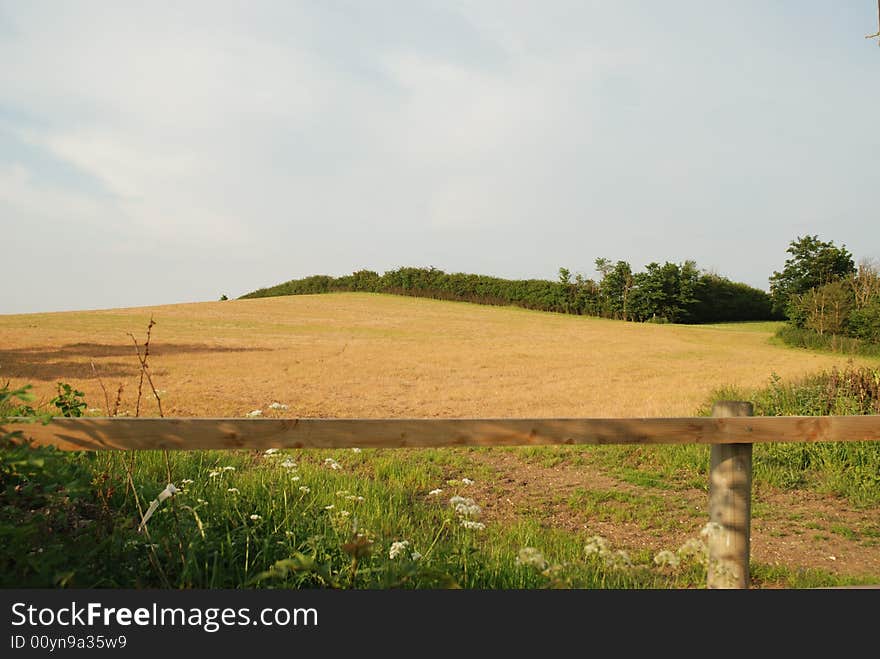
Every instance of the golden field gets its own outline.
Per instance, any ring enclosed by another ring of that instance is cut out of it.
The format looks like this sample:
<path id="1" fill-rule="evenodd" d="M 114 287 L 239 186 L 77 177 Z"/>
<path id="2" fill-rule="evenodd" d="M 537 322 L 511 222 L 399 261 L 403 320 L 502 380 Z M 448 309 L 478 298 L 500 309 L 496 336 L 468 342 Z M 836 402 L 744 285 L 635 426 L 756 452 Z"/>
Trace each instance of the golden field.
<path id="1" fill-rule="evenodd" d="M 348 293 L 198 303 L 94 311 L 0 315 L 0 383 L 32 384 L 39 400 L 51 399 L 60 380 L 85 392 L 89 406 L 107 412 L 98 372 L 113 402 L 119 384 L 124 384 L 121 409 L 134 414 L 139 368 L 130 332 L 142 344 L 150 317 L 154 318 L 149 364 L 167 416 L 238 417 L 258 408 L 267 416 L 334 417 L 558 417 L 691 416 L 712 390 L 722 385 L 762 387 L 774 372 L 785 379 L 845 364 L 851 358 L 792 349 L 771 343 L 775 323 L 708 326 L 652 325 L 388 295 Z M 145 383 L 141 416 L 157 416 L 156 404 Z M 267 409 L 275 401 L 289 405 L 285 412 Z M 853 359 L 857 363 L 877 363 L 867 359 Z"/>

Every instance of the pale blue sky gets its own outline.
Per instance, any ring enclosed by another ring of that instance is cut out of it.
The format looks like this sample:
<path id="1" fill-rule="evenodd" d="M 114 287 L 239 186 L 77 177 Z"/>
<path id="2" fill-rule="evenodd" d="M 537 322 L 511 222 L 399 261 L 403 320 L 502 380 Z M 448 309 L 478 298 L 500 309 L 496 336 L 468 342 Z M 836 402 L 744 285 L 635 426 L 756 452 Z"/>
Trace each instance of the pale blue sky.
<path id="1" fill-rule="evenodd" d="M 593 278 L 595 257 L 629 260 L 638 270 L 651 261 L 695 259 L 700 266 L 766 290 L 768 276 L 783 265 L 789 240 L 810 233 L 847 246 L 857 258 L 880 258 L 880 47 L 863 37 L 878 30 L 876 0 L 515 2 L 14 2 L 0 0 L 0 220 L 4 242 L 0 313 L 99 308 L 209 300 L 312 274 L 419 266 L 519 278 L 554 278 L 560 265 Z"/>

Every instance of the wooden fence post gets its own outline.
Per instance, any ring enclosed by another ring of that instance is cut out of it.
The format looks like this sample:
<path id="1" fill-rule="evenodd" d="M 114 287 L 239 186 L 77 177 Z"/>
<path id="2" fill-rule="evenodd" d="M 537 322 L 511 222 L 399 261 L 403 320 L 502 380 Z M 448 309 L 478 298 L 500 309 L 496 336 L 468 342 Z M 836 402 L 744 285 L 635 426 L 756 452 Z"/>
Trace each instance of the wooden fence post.
<path id="1" fill-rule="evenodd" d="M 708 570 L 707 587 L 711 589 L 728 588 L 744 589 L 749 587 L 750 523 L 752 464 L 752 443 L 736 444 L 713 444 L 711 448 L 710 470 L 708 544 Z M 753 406 L 750 402 L 720 401 L 713 404 L 712 417 L 736 417 L 753 415 Z"/>

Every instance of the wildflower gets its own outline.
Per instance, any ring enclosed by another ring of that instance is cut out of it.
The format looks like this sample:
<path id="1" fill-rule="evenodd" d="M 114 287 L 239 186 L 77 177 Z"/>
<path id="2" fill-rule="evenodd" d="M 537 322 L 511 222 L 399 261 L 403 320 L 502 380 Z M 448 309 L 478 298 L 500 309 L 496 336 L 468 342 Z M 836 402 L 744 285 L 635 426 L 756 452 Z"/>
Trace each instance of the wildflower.
<path id="1" fill-rule="evenodd" d="M 600 536 L 592 536 L 587 539 L 587 543 L 585 547 L 585 552 L 587 556 L 595 554 L 605 557 L 609 552 L 607 541 Z"/>
<path id="2" fill-rule="evenodd" d="M 547 563 L 542 553 L 534 547 L 524 547 L 519 552 L 515 561 L 517 565 L 533 567 L 539 570 L 543 570 L 547 567 Z"/>
<path id="3" fill-rule="evenodd" d="M 327 466 L 335 470 L 338 470 L 342 468 L 338 462 L 332 458 L 326 458 L 324 461 L 325 466 Z"/>
<path id="4" fill-rule="evenodd" d="M 296 464 L 296 463 L 289 459 L 285 459 L 280 465 L 282 468 L 289 469 L 295 469 L 297 465 Z"/>
<path id="5" fill-rule="evenodd" d="M 181 482 L 182 485 L 186 485 L 191 484 L 194 482 L 192 479 L 183 479 Z"/>
<path id="6" fill-rule="evenodd" d="M 290 480 L 296 482 L 294 481 L 298 481 L 302 478 L 300 476 L 296 475 L 294 476 L 292 476 Z"/>
<path id="7" fill-rule="evenodd" d="M 224 466 L 223 468 L 222 466 L 222 471 L 234 471 L 237 469 L 233 466 Z"/>
<path id="8" fill-rule="evenodd" d="M 220 475 L 223 472 L 220 470 L 212 470 L 208 473 L 209 478 L 214 478 Z"/>
<path id="9" fill-rule="evenodd" d="M 338 514 L 342 517 L 348 517 L 350 514 L 350 512 L 346 510 L 340 510 Z"/>
<path id="10" fill-rule="evenodd" d="M 444 490 L 437 488 L 435 488 L 429 492 L 427 496 L 432 496 L 441 494 Z"/>
<path id="11" fill-rule="evenodd" d="M 475 481 L 468 478 L 462 478 L 461 481 L 464 485 L 470 485 L 474 484 Z"/>
<path id="12" fill-rule="evenodd" d="M 708 540 L 715 537 L 719 534 L 724 530 L 722 525 L 716 522 L 709 521 L 700 531 L 700 536 Z"/>
<path id="13" fill-rule="evenodd" d="M 338 496 L 345 496 L 349 494 L 350 493 L 346 490 L 339 490 L 341 491 L 337 491 L 336 494 Z"/>
<path id="14" fill-rule="evenodd" d="M 680 563 L 680 559 L 678 555 L 668 550 L 660 550 L 654 557 L 654 563 L 659 566 L 668 566 L 674 568 L 678 567 Z"/>
<path id="15" fill-rule="evenodd" d="M 411 554 L 411 558 L 413 561 L 417 561 L 421 559 L 423 556 L 420 552 L 414 550 Z"/>
<path id="16" fill-rule="evenodd" d="M 454 508 L 457 515 L 462 518 L 469 518 L 476 517 L 481 513 L 481 508 L 477 505 L 473 499 L 459 496 L 455 496 L 450 499 L 449 503 Z"/>
<path id="17" fill-rule="evenodd" d="M 237 494 L 240 493 L 239 489 L 234 487 L 232 487 L 227 489 L 228 492 Z"/>
<path id="18" fill-rule="evenodd" d="M 245 415 L 248 417 L 257 417 L 262 416 L 262 410 L 258 409 L 250 411 Z"/>
<path id="19" fill-rule="evenodd" d="M 358 447 L 353 447 L 352 450 L 352 452 L 357 453 L 361 453 L 362 449 Z"/>
<path id="20" fill-rule="evenodd" d="M 621 569 L 624 568 L 632 567 L 632 563 L 628 553 L 623 550 L 618 550 L 612 553 L 609 553 L 604 556 L 605 562 L 608 567 Z"/>
<path id="21" fill-rule="evenodd" d="M 263 518 L 258 514 L 252 514 L 248 517 L 252 520 L 255 521 L 261 520 Z"/>
<path id="22" fill-rule="evenodd" d="M 677 551 L 678 556 L 682 559 L 688 559 L 692 558 L 701 564 L 705 564 L 708 560 L 708 548 L 704 542 L 697 538 L 691 538 L 684 543 Z"/>
<path id="23" fill-rule="evenodd" d="M 398 557 L 406 548 L 410 543 L 406 540 L 393 542 L 389 551 L 389 558 L 394 559 Z"/>
<path id="24" fill-rule="evenodd" d="M 467 529 L 472 530 L 481 530 L 485 529 L 485 524 L 480 522 L 466 519 L 460 519 L 461 526 Z"/>
<path id="25" fill-rule="evenodd" d="M 278 402 L 274 402 L 269 405 L 270 410 L 271 409 L 276 410 L 284 410 L 288 409 L 288 405 L 279 403 Z"/>
<path id="26" fill-rule="evenodd" d="M 197 498 L 197 502 L 201 504 L 207 504 L 208 502 L 209 501 L 199 498 Z"/>
<path id="27" fill-rule="evenodd" d="M 331 504 L 324 507 L 325 510 L 331 510 L 336 507 L 335 506 L 334 504 Z"/>
<path id="28" fill-rule="evenodd" d="M 269 448 L 264 451 L 264 455 L 267 456 L 272 456 L 278 452 L 280 450 L 277 448 Z"/>
<path id="29" fill-rule="evenodd" d="M 302 492 L 307 494 L 308 493 L 311 491 L 309 487 L 305 486 L 300 486 L 299 489 Z"/>

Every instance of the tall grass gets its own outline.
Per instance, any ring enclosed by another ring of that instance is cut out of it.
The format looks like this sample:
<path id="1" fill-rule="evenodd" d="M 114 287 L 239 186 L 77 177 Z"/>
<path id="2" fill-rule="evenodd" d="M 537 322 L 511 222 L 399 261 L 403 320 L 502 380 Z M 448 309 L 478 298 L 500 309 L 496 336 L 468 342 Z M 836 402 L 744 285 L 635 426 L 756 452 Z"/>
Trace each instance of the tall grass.
<path id="1" fill-rule="evenodd" d="M 865 508 L 880 505 L 880 442 L 862 442 L 808 443 L 758 443 L 753 450 L 753 474 L 756 487 L 765 484 L 786 489 L 805 488 L 846 498 L 853 505 Z M 743 400 L 752 402 L 757 416 L 811 416 L 880 414 L 880 369 L 849 366 L 841 370 L 835 369 L 786 382 L 774 374 L 764 387 L 754 390 L 721 387 L 714 391 L 704 405 L 696 412 L 707 417 L 715 400 Z M 694 445 L 656 447 L 604 447 L 592 450 L 591 457 L 618 476 L 630 482 L 645 484 L 646 479 L 678 486 L 708 487 L 709 447 Z"/>
<path id="2" fill-rule="evenodd" d="M 132 492 L 126 489 L 129 455 L 117 452 L 66 454 L 67 462 L 91 473 L 96 495 L 94 508 L 83 511 L 72 523 L 85 531 L 74 537 L 65 531 L 41 537 L 28 536 L 29 548 L 18 542 L 15 556 L 4 547 L 4 586 L 267 588 L 491 588 L 600 587 L 623 588 L 700 587 L 706 572 L 699 560 L 684 560 L 674 568 L 657 566 L 649 553 L 633 556 L 604 545 L 599 548 L 582 534 L 546 528 L 536 520 L 483 526 L 476 511 L 486 501 L 470 501 L 467 516 L 449 504 L 454 497 L 470 500 L 469 483 L 457 475 L 467 463 L 459 451 L 406 450 L 308 451 L 290 452 L 218 451 L 177 452 L 170 455 L 170 469 L 182 491 L 162 504 L 146 525 L 145 533 L 136 532 L 140 519 Z M 139 452 L 131 475 L 141 501 L 153 499 L 163 487 L 168 467 L 161 451 Z M 545 564 L 541 566 L 517 560 L 525 547 L 537 548 Z M 62 558 L 63 549 L 75 539 L 85 549 Z"/>

